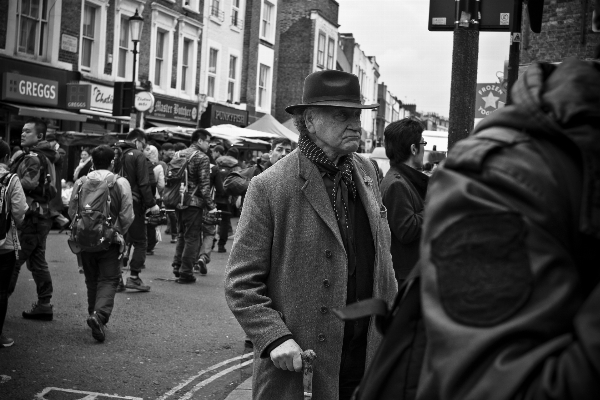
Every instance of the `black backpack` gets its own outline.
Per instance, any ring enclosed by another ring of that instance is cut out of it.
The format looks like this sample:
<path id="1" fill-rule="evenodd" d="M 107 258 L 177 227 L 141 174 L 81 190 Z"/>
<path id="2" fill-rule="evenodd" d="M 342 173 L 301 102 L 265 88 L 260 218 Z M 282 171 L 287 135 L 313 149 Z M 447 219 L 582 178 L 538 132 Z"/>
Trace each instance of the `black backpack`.
<path id="1" fill-rule="evenodd" d="M 375 314 L 377 328 L 384 337 L 369 367 L 365 372 L 361 383 L 354 393 L 353 400 L 412 400 L 416 398 L 421 369 L 425 353 L 426 339 L 421 303 L 420 278 L 419 264 L 417 264 L 407 279 L 400 288 L 391 310 L 388 313 L 386 304 L 383 300 L 371 299 L 355 303 L 340 310 L 332 310 L 335 314 L 343 320 L 352 320 Z"/>
<path id="2" fill-rule="evenodd" d="M 36 156 L 40 161 L 40 173 L 37 187 L 31 190 L 24 190 L 24 192 L 27 196 L 32 198 L 34 201 L 47 203 L 55 197 L 57 193 L 56 187 L 52 185 L 52 180 L 51 173 L 49 170 L 49 166 L 53 164 L 50 161 L 43 153 L 30 151 L 31 152 L 24 152 L 17 157 L 10 166 L 10 170 L 12 173 L 16 173 L 20 164 L 23 162 L 26 156 Z"/>
<path id="3" fill-rule="evenodd" d="M 17 242 L 16 238 L 17 232 L 11 213 L 11 200 L 7 195 L 8 188 L 13 178 L 18 179 L 17 174 L 7 173 L 0 178 L 0 245 L 4 244 L 7 238 L 8 233 L 11 227 L 13 228 L 13 243 L 15 247 L 15 252 L 17 249 Z"/>

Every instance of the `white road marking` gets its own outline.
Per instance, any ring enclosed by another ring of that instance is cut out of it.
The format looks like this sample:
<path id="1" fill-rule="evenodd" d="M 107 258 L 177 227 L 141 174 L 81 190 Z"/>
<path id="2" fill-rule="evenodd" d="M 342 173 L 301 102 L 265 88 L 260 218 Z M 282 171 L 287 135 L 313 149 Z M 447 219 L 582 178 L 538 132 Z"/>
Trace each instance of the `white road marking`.
<path id="1" fill-rule="evenodd" d="M 252 363 L 254 360 L 249 360 L 245 362 L 228 368 L 199 383 L 194 386 L 190 391 L 184 394 L 179 400 L 189 400 L 194 393 L 203 387 L 215 380 L 225 375 L 230 372 L 234 371 L 234 370 L 242 368 Z"/>
<path id="2" fill-rule="evenodd" d="M 72 389 L 68 389 L 52 387 L 48 387 L 44 389 L 40 393 L 36 394 L 34 398 L 40 400 L 45 400 L 45 395 L 52 391 L 81 394 L 86 395 L 78 400 L 96 400 L 100 396 L 103 398 L 117 399 L 130 400 L 143 400 L 143 398 L 130 396 L 123 396 L 94 392 L 84 391 Z"/>
<path id="3" fill-rule="evenodd" d="M 219 368 L 230 363 L 238 360 L 242 360 L 253 356 L 253 353 L 247 353 L 247 354 L 226 360 L 200 371 L 195 375 L 187 379 L 176 386 L 155 400 L 165 400 L 174 394 L 181 389 L 186 386 L 199 377 L 209 372 Z M 251 359 L 247 364 L 252 362 Z"/>

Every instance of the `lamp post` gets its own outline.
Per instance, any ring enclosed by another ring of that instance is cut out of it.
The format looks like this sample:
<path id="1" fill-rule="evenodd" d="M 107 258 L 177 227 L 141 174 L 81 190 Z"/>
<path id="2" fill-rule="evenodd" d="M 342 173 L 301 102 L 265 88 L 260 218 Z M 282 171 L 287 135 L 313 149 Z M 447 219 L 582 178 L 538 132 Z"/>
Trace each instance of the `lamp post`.
<path id="1" fill-rule="evenodd" d="M 137 45 L 140 40 L 142 32 L 144 19 L 138 14 L 138 10 L 136 8 L 135 14 L 128 19 L 130 28 L 131 39 L 134 45 L 132 52 L 133 52 L 133 73 L 132 77 L 131 100 L 131 115 L 133 116 L 135 113 L 134 107 L 135 101 L 136 73 L 137 53 L 138 55 Z M 134 120 L 133 128 L 137 128 L 137 121 Z"/>

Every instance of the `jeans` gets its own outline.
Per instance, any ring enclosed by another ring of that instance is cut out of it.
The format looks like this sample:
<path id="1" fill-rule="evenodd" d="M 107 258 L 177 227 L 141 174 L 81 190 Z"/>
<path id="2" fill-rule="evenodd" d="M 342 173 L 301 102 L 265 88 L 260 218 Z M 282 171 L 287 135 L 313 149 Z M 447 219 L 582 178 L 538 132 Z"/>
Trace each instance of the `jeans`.
<path id="1" fill-rule="evenodd" d="M 130 260 L 129 264 L 132 275 L 138 275 L 145 266 L 147 243 L 147 233 L 145 219 L 145 210 L 144 205 L 138 202 L 133 202 L 134 216 L 134 220 L 127 233 L 126 241 L 128 245 L 133 244 L 134 248 Z"/>
<path id="2" fill-rule="evenodd" d="M 157 243 L 156 234 L 156 225 L 146 224 L 147 238 L 147 251 L 153 251 Z"/>
<path id="3" fill-rule="evenodd" d="M 178 233 L 178 224 L 176 214 L 176 212 L 167 212 L 167 216 L 168 224 L 172 238 L 176 238 Z"/>
<path id="4" fill-rule="evenodd" d="M 221 214 L 221 221 L 219 225 L 219 235 L 218 246 L 225 246 L 228 239 L 229 233 L 231 214 L 229 214 L 231 211 L 231 207 L 227 204 L 221 204 L 217 203 L 216 205 L 218 210 L 226 212 Z"/>
<path id="5" fill-rule="evenodd" d="M 15 265 L 16 257 L 15 251 L 9 251 L 5 253 L 0 253 L 0 336 L 3 331 L 3 325 L 5 320 L 8 302 L 8 291 Z"/>
<path id="6" fill-rule="evenodd" d="M 119 255 L 119 244 L 112 244 L 107 251 L 97 252 L 80 252 L 81 256 L 87 289 L 88 307 L 88 313 L 91 314 L 95 311 L 102 317 L 104 323 L 108 322 L 114 306 L 114 300 L 121 275 Z"/>
<path id="7" fill-rule="evenodd" d="M 198 257 L 198 249 L 200 245 L 200 241 L 202 228 L 202 209 L 191 206 L 183 210 L 178 210 L 178 219 L 179 223 L 178 238 L 175 254 L 172 265 L 174 270 L 179 270 L 180 276 L 185 277 L 189 277 L 193 276 L 193 265 Z"/>
<path id="8" fill-rule="evenodd" d="M 11 281 L 8 290 L 10 294 L 14 292 L 20 271 L 22 265 L 26 262 L 28 270 L 31 271 L 37 290 L 38 300 L 45 302 L 49 302 L 53 293 L 53 285 L 47 262 L 45 258 L 46 242 L 48 234 L 52 225 L 52 219 L 41 218 L 33 215 L 27 215 L 19 235 L 21 249 L 19 253 L 19 258 L 15 263 Z"/>
<path id="9" fill-rule="evenodd" d="M 216 225 L 212 225 L 202 224 L 202 240 L 201 245 L 199 248 L 199 254 L 198 259 L 202 258 L 204 260 L 205 264 L 209 264 L 211 259 L 211 254 L 213 247 L 213 243 L 216 232 Z"/>

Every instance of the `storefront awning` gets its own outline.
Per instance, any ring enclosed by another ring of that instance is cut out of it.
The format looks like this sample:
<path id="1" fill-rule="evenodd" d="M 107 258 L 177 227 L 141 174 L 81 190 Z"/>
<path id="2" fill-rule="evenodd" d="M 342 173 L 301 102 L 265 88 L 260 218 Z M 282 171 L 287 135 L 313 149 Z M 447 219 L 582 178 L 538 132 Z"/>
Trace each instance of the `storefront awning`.
<path id="1" fill-rule="evenodd" d="M 86 109 L 81 109 L 79 113 L 97 117 L 98 117 L 106 119 L 106 122 L 113 122 L 113 121 L 110 120 L 115 120 L 114 122 L 119 123 L 127 123 L 127 125 L 130 121 L 130 117 L 128 116 L 112 116 L 112 114 L 107 113 L 99 111 L 92 110 Z M 85 120 L 89 119 L 87 116 Z"/>
<path id="2" fill-rule="evenodd" d="M 6 105 L 18 111 L 18 115 L 23 116 L 29 116 L 33 117 L 53 119 L 74 121 L 83 122 L 87 120 L 87 116 L 60 109 L 54 109 L 19 105 L 11 103 L 2 102 L 1 104 Z"/>
<path id="3" fill-rule="evenodd" d="M 169 119 L 165 119 L 149 115 L 145 115 L 144 118 L 146 122 L 154 126 L 159 127 L 175 127 L 179 126 L 184 127 L 191 127 L 196 128 L 197 124 L 196 122 L 182 121 Z"/>

